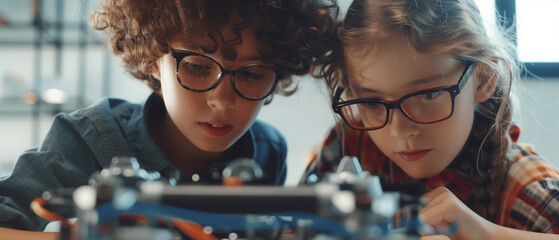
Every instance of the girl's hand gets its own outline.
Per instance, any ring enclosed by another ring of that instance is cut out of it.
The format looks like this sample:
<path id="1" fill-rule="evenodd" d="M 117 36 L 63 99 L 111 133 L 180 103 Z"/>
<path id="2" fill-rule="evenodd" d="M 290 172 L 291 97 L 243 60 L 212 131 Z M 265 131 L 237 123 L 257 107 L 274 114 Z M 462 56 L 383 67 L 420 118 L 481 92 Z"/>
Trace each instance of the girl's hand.
<path id="1" fill-rule="evenodd" d="M 452 240 L 487 240 L 491 238 L 491 233 L 494 229 L 496 225 L 478 215 L 461 202 L 454 194 L 444 187 L 440 187 L 422 196 L 427 201 L 427 205 L 418 212 L 423 218 L 425 224 L 432 226 L 443 231 L 453 224 L 457 224 L 458 229 L 455 234 L 450 236 Z M 433 239 L 441 239 L 439 238 L 429 238 L 436 236 L 423 237 L 422 240 Z"/>

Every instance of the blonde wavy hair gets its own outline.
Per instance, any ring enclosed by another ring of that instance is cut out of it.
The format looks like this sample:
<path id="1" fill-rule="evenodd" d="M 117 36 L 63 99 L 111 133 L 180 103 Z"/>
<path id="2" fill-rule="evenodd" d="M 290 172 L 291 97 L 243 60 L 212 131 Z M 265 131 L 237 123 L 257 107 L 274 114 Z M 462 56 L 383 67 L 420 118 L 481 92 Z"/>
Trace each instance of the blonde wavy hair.
<path id="1" fill-rule="evenodd" d="M 324 78 L 332 93 L 339 85 L 346 86 L 348 81 L 344 59 L 353 54 L 367 54 L 375 48 L 378 41 L 394 33 L 402 34 L 410 45 L 420 52 L 452 55 L 460 62 L 477 62 L 477 77 L 496 85 L 495 91 L 487 101 L 476 105 L 473 128 L 466 144 L 451 166 L 465 166 L 471 175 L 475 193 L 470 207 L 480 215 L 488 219 L 495 215 L 499 200 L 491 190 L 501 188 L 505 182 L 508 161 L 504 160 L 511 144 L 509 133 L 512 117 L 512 108 L 509 96 L 512 84 L 519 80 L 521 71 L 513 42 L 506 29 L 495 26 L 493 35 L 488 33 L 474 0 L 354 0 L 350 7 L 344 20 L 338 24 L 338 31 L 331 37 L 334 39 L 331 51 L 321 57 L 313 67 L 313 75 Z M 488 206 L 484 204 L 488 198 L 491 202 Z"/>
<path id="2" fill-rule="evenodd" d="M 363 48 L 374 49 L 377 41 L 397 32 L 403 34 L 410 45 L 420 52 L 453 55 L 459 61 L 477 62 L 477 77 L 483 79 L 494 79 L 497 87 L 490 99 L 476 106 L 475 122 L 469 144 L 477 145 L 472 147 L 477 169 L 481 176 L 496 164 L 486 161 L 490 159 L 502 159 L 510 144 L 507 140 L 509 127 L 512 116 L 512 108 L 509 98 L 511 85 L 520 78 L 520 70 L 514 44 L 506 34 L 507 30 L 501 30 L 490 36 L 474 0 L 354 0 L 350 7 L 344 20 L 339 24 L 332 52 L 317 61 L 314 72 L 316 76 L 324 78 L 332 92 L 339 85 L 347 85 L 348 81 L 345 69 L 345 57 L 354 54 L 363 54 Z"/>

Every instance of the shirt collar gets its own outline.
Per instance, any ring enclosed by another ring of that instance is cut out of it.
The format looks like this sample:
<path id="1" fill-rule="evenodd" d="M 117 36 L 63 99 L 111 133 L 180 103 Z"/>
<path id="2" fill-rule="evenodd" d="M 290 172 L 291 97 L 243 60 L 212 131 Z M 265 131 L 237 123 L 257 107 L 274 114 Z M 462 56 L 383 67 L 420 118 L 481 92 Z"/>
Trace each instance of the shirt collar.
<path id="1" fill-rule="evenodd" d="M 130 123 L 126 127 L 127 137 L 132 147 L 137 154 L 137 157 L 142 167 L 147 171 L 160 171 L 168 167 L 171 163 L 165 156 L 153 140 L 149 134 L 147 121 L 148 123 L 150 114 L 156 114 L 158 110 L 156 109 L 164 108 L 163 102 L 157 94 L 152 93 L 142 106 L 140 111 L 136 111 L 131 115 Z"/>
<path id="2" fill-rule="evenodd" d="M 151 138 L 148 131 L 148 123 L 151 119 L 164 116 L 166 114 L 166 110 L 163 99 L 157 93 L 152 93 L 143 105 L 141 111 L 137 113 L 132 117 L 136 124 L 130 124 L 133 128 L 128 130 L 131 142 L 135 139 L 148 139 L 149 144 L 141 145 L 136 146 L 139 153 L 140 161 L 146 164 L 146 166 L 152 166 L 154 169 L 146 169 L 147 171 L 172 172 L 178 170 L 164 155 Z M 243 135 L 230 147 L 215 162 L 210 165 L 210 175 L 218 171 L 220 174 L 224 168 L 231 162 L 236 159 L 245 157 L 254 158 L 255 152 L 255 143 L 252 128 L 251 128 Z"/>

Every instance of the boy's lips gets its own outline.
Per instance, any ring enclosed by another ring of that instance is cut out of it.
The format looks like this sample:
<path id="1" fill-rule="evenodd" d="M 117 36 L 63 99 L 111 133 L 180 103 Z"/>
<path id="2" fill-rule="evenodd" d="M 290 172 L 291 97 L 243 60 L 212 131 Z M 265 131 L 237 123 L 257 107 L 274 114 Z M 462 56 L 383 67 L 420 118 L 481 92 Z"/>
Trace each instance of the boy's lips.
<path id="1" fill-rule="evenodd" d="M 397 152 L 397 154 L 403 159 L 409 161 L 415 161 L 420 159 L 430 152 L 432 150 L 430 149 L 424 149 L 422 150 L 416 150 Z"/>
<path id="2" fill-rule="evenodd" d="M 205 122 L 199 123 L 199 124 L 203 130 L 207 133 L 212 136 L 220 137 L 225 135 L 229 133 L 233 128 L 233 126 L 225 123 L 214 121 L 210 121 L 212 122 Z"/>

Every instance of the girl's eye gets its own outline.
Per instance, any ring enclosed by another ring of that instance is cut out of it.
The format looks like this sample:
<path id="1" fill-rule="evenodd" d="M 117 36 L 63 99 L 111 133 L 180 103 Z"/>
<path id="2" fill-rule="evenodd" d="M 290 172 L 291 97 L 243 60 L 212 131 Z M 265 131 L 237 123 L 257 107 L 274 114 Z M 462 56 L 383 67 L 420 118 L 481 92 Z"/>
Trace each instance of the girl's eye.
<path id="1" fill-rule="evenodd" d="M 378 102 L 374 101 L 370 101 L 368 102 L 360 103 L 357 105 L 361 108 L 371 110 L 378 110 L 380 108 L 384 108 L 384 105 Z"/>
<path id="2" fill-rule="evenodd" d="M 434 92 L 431 92 L 425 93 L 421 95 L 422 99 L 427 100 L 432 100 L 442 95 L 442 92 L 438 91 Z"/>
<path id="3" fill-rule="evenodd" d="M 373 108 L 378 106 L 380 104 L 377 102 L 367 102 L 362 104 L 365 105 L 370 108 Z"/>

